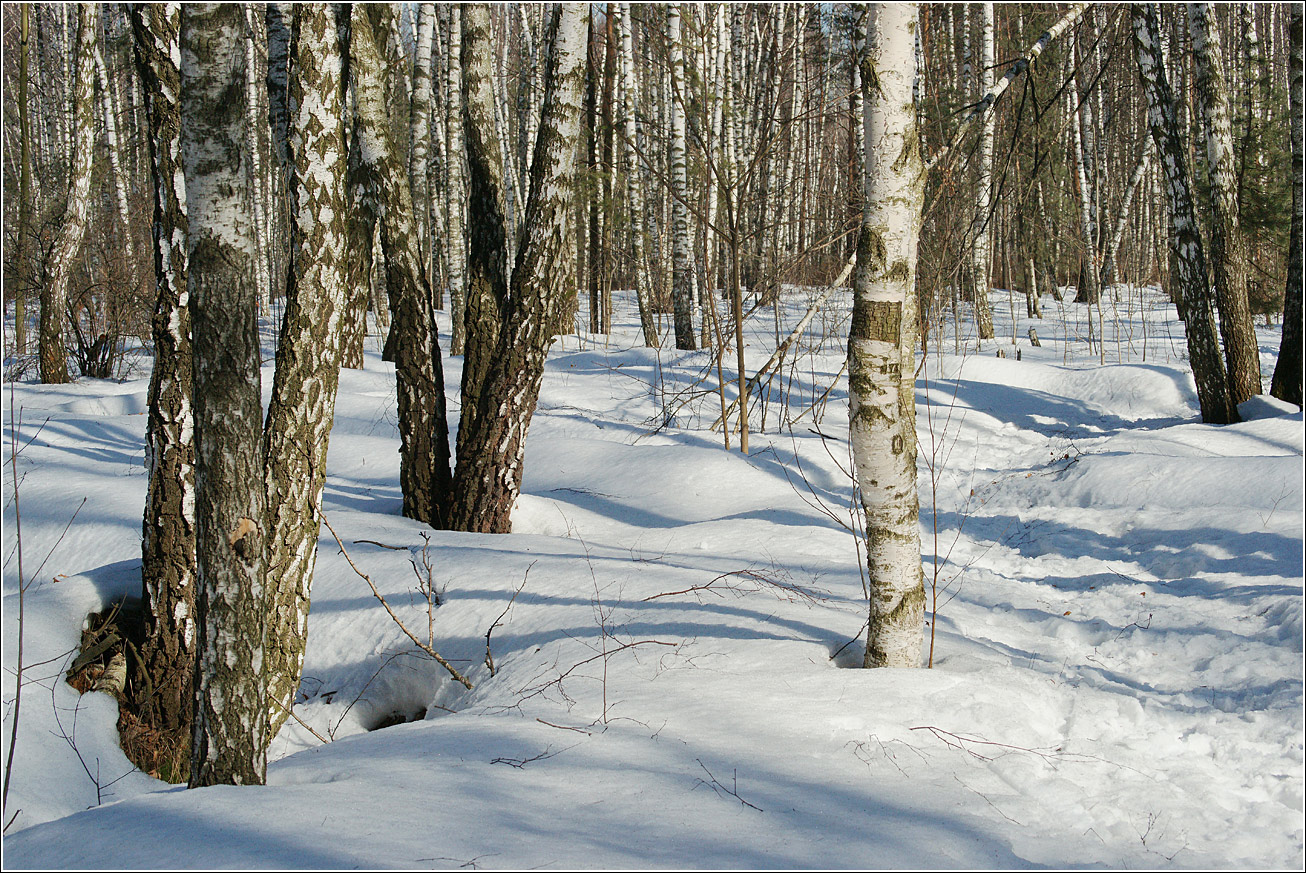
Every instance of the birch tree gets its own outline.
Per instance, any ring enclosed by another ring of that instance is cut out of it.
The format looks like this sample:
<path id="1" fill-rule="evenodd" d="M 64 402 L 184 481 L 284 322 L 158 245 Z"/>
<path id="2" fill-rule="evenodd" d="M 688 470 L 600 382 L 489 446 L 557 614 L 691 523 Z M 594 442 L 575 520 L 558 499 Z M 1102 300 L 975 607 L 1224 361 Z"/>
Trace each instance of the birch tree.
<path id="1" fill-rule="evenodd" d="M 149 387 L 146 435 L 147 496 L 143 522 L 142 567 L 145 638 L 141 652 L 142 668 L 149 681 L 139 685 L 150 693 L 133 701 L 140 719 L 183 748 L 187 745 L 192 722 L 196 636 L 195 593 L 196 582 L 195 493 L 192 390 L 191 318 L 187 294 L 187 220 L 181 162 L 180 74 L 178 69 L 180 4 L 136 4 L 131 10 L 137 66 L 145 94 L 154 200 L 153 226 L 156 302 L 152 325 L 155 358 Z"/>
<path id="2" fill-rule="evenodd" d="M 1140 77 L 1147 97 L 1149 128 L 1166 181 L 1170 209 L 1172 234 L 1171 249 L 1177 273 L 1176 283 L 1183 300 L 1187 343 L 1203 421 L 1217 425 L 1238 421 L 1221 359 L 1203 246 L 1194 215 L 1184 144 L 1175 111 L 1175 105 L 1162 60 L 1156 4 L 1135 4 L 1132 8 L 1133 35 Z"/>
<path id="3" fill-rule="evenodd" d="M 531 167 L 530 185 L 519 251 L 510 279 L 501 330 L 478 397 L 463 396 L 464 416 L 469 404 L 477 405 L 468 434 L 461 423 L 450 527 L 457 530 L 497 533 L 510 532 L 512 508 L 520 491 L 526 434 L 538 397 L 547 349 L 553 340 L 566 278 L 561 266 L 568 253 L 576 170 L 574 144 L 580 131 L 589 8 L 587 4 L 564 4 L 554 16 L 550 29 L 544 100 Z"/>
<path id="4" fill-rule="evenodd" d="M 264 479 L 267 488 L 266 563 L 268 581 L 264 665 L 267 680 L 269 740 L 287 717 L 300 681 L 320 520 L 320 506 L 339 375 L 342 332 L 346 306 L 345 199 L 346 163 L 342 63 L 335 16 L 326 4 L 300 4 L 295 7 L 289 85 L 290 196 L 293 212 L 291 270 L 265 432 Z"/>
<path id="5" fill-rule="evenodd" d="M 461 394 L 466 399 L 480 398 L 493 357 L 498 353 L 498 343 L 508 297 L 508 273 L 510 222 L 506 212 L 505 191 L 507 184 L 503 141 L 498 137 L 494 111 L 495 89 L 489 8 L 483 4 L 467 4 L 462 7 L 461 59 L 464 105 L 463 131 L 468 167 L 468 196 L 467 251 L 465 281 L 465 339 Z M 465 401 L 462 405 L 457 452 L 460 458 L 466 455 L 465 441 L 475 430 L 480 404 Z"/>
<path id="6" fill-rule="evenodd" d="M 977 154 L 978 168 L 971 268 L 975 313 L 980 339 L 993 339 L 994 329 L 988 294 L 992 254 L 991 246 L 992 186 L 994 143 L 996 132 L 996 115 L 987 113 L 981 127 Z M 978 79 L 980 93 L 988 93 L 995 77 L 994 8 L 993 3 L 983 3 L 981 25 L 981 62 Z"/>
<path id="7" fill-rule="evenodd" d="M 629 3 L 619 3 L 617 7 L 617 25 L 620 32 L 619 63 L 622 86 L 621 111 L 624 149 L 627 165 L 626 184 L 627 206 L 630 217 L 630 229 L 633 258 L 633 282 L 645 345 L 656 349 L 660 342 L 651 306 L 649 285 L 645 278 L 644 223 L 644 204 L 636 113 L 636 102 L 639 96 L 633 60 L 633 24 Z"/>
<path id="8" fill-rule="evenodd" d="M 860 55 L 865 133 L 865 188 L 854 284 L 854 310 L 849 336 L 850 443 L 865 516 L 870 593 L 868 637 L 864 666 L 919 667 L 922 647 L 925 596 L 919 544 L 914 400 L 915 274 L 924 180 L 912 90 L 916 69 L 913 41 L 917 14 L 911 4 L 871 4 L 868 11 L 866 47 Z"/>
<path id="9" fill-rule="evenodd" d="M 99 4 L 78 4 L 77 9 L 77 48 L 75 56 L 70 182 L 65 215 L 50 257 L 49 271 L 40 294 L 39 373 L 41 381 L 48 384 L 70 382 L 64 338 L 64 326 L 70 276 L 85 235 L 89 212 L 95 141 L 94 71 L 99 39 L 100 21 Z"/>
<path id="10" fill-rule="evenodd" d="M 447 276 L 452 326 L 449 354 L 463 354 L 465 337 L 465 297 L 464 280 L 466 261 L 464 229 L 464 189 L 462 178 L 464 145 L 462 128 L 463 98 L 461 67 L 461 13 L 459 6 L 450 9 L 448 48 L 449 61 L 446 85 L 446 129 L 448 162 L 445 169 L 447 198 L 446 243 Z"/>
<path id="11" fill-rule="evenodd" d="M 100 112 L 105 134 L 105 143 L 119 220 L 122 231 L 127 263 L 134 266 L 133 238 L 127 191 L 128 183 L 122 160 L 123 147 L 118 126 L 118 115 L 114 100 L 113 80 L 109 77 L 100 43 L 101 28 L 97 26 L 97 41 L 93 56 L 94 75 L 100 100 Z"/>
<path id="12" fill-rule="evenodd" d="M 1303 285 L 1303 204 L 1302 200 L 1304 153 L 1306 129 L 1303 124 L 1303 11 L 1301 5 L 1295 4 L 1291 7 L 1289 23 L 1289 55 L 1290 77 L 1289 88 L 1292 164 L 1292 209 L 1283 318 L 1279 356 L 1273 376 L 1271 390 L 1272 396 L 1301 406 L 1303 401 L 1303 364 L 1302 349 L 1303 311 L 1302 307 Z"/>
<path id="13" fill-rule="evenodd" d="M 244 145 L 244 19 L 239 5 L 188 4 L 183 8 L 181 31 L 181 149 L 189 222 L 187 279 L 193 319 L 196 472 L 197 612 L 197 681 L 190 786 L 264 783 L 266 768 L 266 702 L 263 676 L 264 540 L 261 436 L 260 359 Z"/>
<path id="14" fill-rule="evenodd" d="M 20 10 L 20 56 L 17 89 L 20 146 L 19 151 L 19 193 L 16 240 L 16 269 L 11 268 L 6 259 L 6 283 L 10 287 L 7 296 L 12 295 L 15 302 L 14 336 L 17 354 L 25 354 L 27 349 L 27 304 L 31 286 L 32 256 L 32 133 L 29 121 L 30 111 L 28 100 L 30 45 L 30 6 L 25 4 Z"/>
<path id="15" fill-rule="evenodd" d="M 686 106 L 684 54 L 682 37 L 680 4 L 668 4 L 667 9 L 667 36 L 670 55 L 672 97 L 671 102 L 671 188 L 673 221 L 672 242 L 672 299 L 677 349 L 690 350 L 696 348 L 693 324 L 693 305 L 692 274 L 689 221 L 686 139 Z"/>
<path id="16" fill-rule="evenodd" d="M 431 202 L 429 174 L 429 162 L 432 101 L 432 78 L 431 73 L 433 34 L 436 22 L 435 3 L 423 3 L 419 5 L 412 94 L 409 171 L 423 270 L 429 283 L 431 279 L 431 239 L 430 224 Z"/>
<path id="17" fill-rule="evenodd" d="M 1205 141 L 1211 220 L 1209 224 L 1212 272 L 1232 403 L 1237 404 L 1261 392 L 1259 352 L 1247 296 L 1245 246 L 1239 226 L 1235 164 L 1229 107 L 1229 97 L 1221 58 L 1219 31 L 1212 19 L 1214 14 L 1208 3 L 1189 3 L 1188 14 L 1196 71 L 1196 89 Z"/>
<path id="18" fill-rule="evenodd" d="M 351 15 L 351 74 L 358 104 L 360 159 L 373 186 L 380 219 L 380 236 L 385 262 L 385 281 L 393 319 L 390 342 L 396 367 L 397 409 L 400 434 L 400 477 L 404 515 L 440 528 L 444 525 L 451 478 L 442 357 L 435 328 L 432 295 L 421 261 L 406 163 L 401 161 L 393 139 L 385 93 L 379 40 L 390 32 L 389 19 L 394 10 L 383 4 L 354 4 Z"/>

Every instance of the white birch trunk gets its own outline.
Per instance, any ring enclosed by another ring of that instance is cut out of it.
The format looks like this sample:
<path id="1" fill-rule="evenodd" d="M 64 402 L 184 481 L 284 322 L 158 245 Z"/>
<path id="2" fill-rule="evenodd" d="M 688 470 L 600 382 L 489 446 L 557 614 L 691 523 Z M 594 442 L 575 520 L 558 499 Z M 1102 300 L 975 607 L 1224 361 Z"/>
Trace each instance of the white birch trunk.
<path id="1" fill-rule="evenodd" d="M 990 112 L 985 118 L 981 129 L 978 147 L 978 161 L 979 173 L 977 184 L 971 268 L 974 297 L 974 307 L 980 339 L 992 339 L 995 335 L 988 297 L 990 267 L 992 261 L 990 219 L 992 211 L 992 178 L 996 116 Z M 994 8 L 992 3 L 982 3 L 981 48 L 981 68 L 978 72 L 981 94 L 990 90 L 994 72 L 995 58 L 994 35 Z M 913 67 L 915 55 L 913 46 Z"/>
<path id="2" fill-rule="evenodd" d="M 118 127 L 118 114 L 115 106 L 112 82 L 108 75 L 98 38 L 94 54 L 95 76 L 99 91 L 101 115 L 103 120 L 111 176 L 113 180 L 116 201 L 131 281 L 135 282 L 135 266 L 134 247 L 126 178 L 121 161 L 122 145 Z"/>
<path id="3" fill-rule="evenodd" d="M 1170 205 L 1172 253 L 1177 275 L 1173 281 L 1183 299 L 1185 311 L 1185 333 L 1203 421 L 1214 425 L 1239 421 L 1236 407 L 1231 401 L 1226 376 L 1221 360 L 1204 252 L 1194 213 L 1188 178 L 1188 169 L 1173 97 L 1162 62 L 1156 4 L 1136 4 L 1132 10 L 1133 35 L 1141 80 L 1147 95 L 1149 128 L 1166 179 Z"/>
<path id="4" fill-rule="evenodd" d="M 232 4 L 185 4 L 181 30 L 181 151 L 189 222 L 188 283 L 193 326 L 197 564 L 198 660 L 190 785 L 264 784 L 266 771 L 266 698 L 263 673 L 265 497 L 262 485 L 260 361 L 245 161 L 243 10 Z"/>
<path id="5" fill-rule="evenodd" d="M 292 272 L 278 349 L 274 382 L 265 431 L 264 476 L 268 497 L 267 573 L 268 583 L 265 656 L 269 741 L 288 715 L 301 679 L 312 581 L 320 526 L 319 512 L 339 375 L 346 305 L 345 194 L 347 156 L 345 143 L 343 70 L 335 16 L 326 4 L 297 5 L 297 38 L 289 82 L 289 141 L 294 210 Z"/>
<path id="6" fill-rule="evenodd" d="M 634 268 L 633 272 L 637 302 L 645 344 L 651 348 L 659 347 L 659 337 L 652 311 L 644 246 L 645 226 L 642 168 L 638 147 L 638 134 L 635 108 L 639 94 L 633 60 L 633 26 L 629 3 L 619 3 L 617 7 L 618 18 L 616 22 L 620 31 L 619 61 L 622 95 L 622 115 L 623 137 L 627 167 L 626 185 L 627 203 L 630 216 Z"/>
<path id="7" fill-rule="evenodd" d="M 870 590 L 870 608 L 865 666 L 918 667 L 921 661 L 925 597 L 919 543 L 914 401 L 915 271 L 925 183 L 913 102 L 915 9 L 909 4 L 871 4 L 862 67 L 866 153 L 866 189 L 854 286 L 854 314 L 849 338 L 850 442 L 864 510 Z"/>
<path id="8" fill-rule="evenodd" d="M 39 370 L 41 381 L 48 384 L 69 382 L 64 334 L 69 282 L 73 265 L 84 239 L 89 213 L 95 137 L 94 110 L 94 72 L 99 40 L 99 6 L 94 4 L 78 5 L 77 49 L 74 54 L 74 79 L 72 153 L 67 208 L 51 255 L 49 273 L 41 293 Z"/>
<path id="9" fill-rule="evenodd" d="M 1258 347 L 1247 295 L 1245 250 L 1239 223 L 1235 161 L 1229 111 L 1229 98 L 1221 58 L 1219 31 L 1213 20 L 1214 13 L 1208 3 L 1190 3 L 1188 9 L 1196 71 L 1198 106 L 1203 121 L 1212 219 L 1209 225 L 1210 257 L 1230 388 L 1234 404 L 1238 404 L 1260 393 L 1262 389 Z"/>
<path id="10" fill-rule="evenodd" d="M 435 13 L 435 3 L 422 3 L 419 8 L 413 82 L 409 162 L 409 172 L 422 268 L 429 281 L 431 277 L 431 243 L 430 220 L 431 204 L 429 174 L 430 131 L 432 92 L 431 62 Z"/>
<path id="11" fill-rule="evenodd" d="M 696 348 L 693 324 L 693 300 L 692 259 L 687 201 L 688 189 L 686 138 L 685 75 L 680 4 L 672 4 L 667 7 L 667 27 L 671 72 L 671 176 L 673 237 L 672 242 L 672 298 L 677 349 L 690 350 Z"/>
<path id="12" fill-rule="evenodd" d="M 464 278 L 465 274 L 466 250 L 464 235 L 464 190 L 462 169 L 464 158 L 462 123 L 463 106 L 461 64 L 461 10 L 455 7 L 451 12 L 448 50 L 450 59 L 446 87 L 446 121 L 448 161 L 446 165 L 447 203 L 447 274 L 452 325 L 450 355 L 463 354 L 465 338 L 464 314 L 465 310 Z"/>

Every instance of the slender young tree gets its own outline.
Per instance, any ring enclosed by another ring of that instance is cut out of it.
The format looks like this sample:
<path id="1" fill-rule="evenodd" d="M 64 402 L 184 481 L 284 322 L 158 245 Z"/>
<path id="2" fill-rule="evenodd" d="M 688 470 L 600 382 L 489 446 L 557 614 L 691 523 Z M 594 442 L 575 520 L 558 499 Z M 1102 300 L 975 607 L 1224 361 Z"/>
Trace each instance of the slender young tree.
<path id="1" fill-rule="evenodd" d="M 137 64 L 145 96 L 154 193 L 153 229 L 156 299 L 152 328 L 155 355 L 148 396 L 146 447 L 148 487 L 143 523 L 142 564 L 145 639 L 141 649 L 142 667 L 149 681 L 136 684 L 150 694 L 134 701 L 140 719 L 183 747 L 189 740 L 192 716 L 196 634 L 195 615 L 196 558 L 191 329 L 186 277 L 187 221 L 183 189 L 176 184 L 180 169 L 180 76 L 176 60 L 179 50 L 180 4 L 136 4 L 131 11 Z"/>
<path id="2" fill-rule="evenodd" d="M 644 243 L 644 192 L 641 176 L 642 167 L 638 153 L 638 133 L 635 107 L 639 96 L 633 60 L 633 25 L 629 3 L 621 3 L 617 5 L 618 16 L 617 25 L 620 31 L 619 63 L 622 85 L 621 111 L 622 115 L 623 141 L 627 165 L 626 189 L 633 257 L 632 275 L 645 345 L 651 348 L 658 348 L 660 341 L 653 314 L 646 274 Z"/>
<path id="3" fill-rule="evenodd" d="M 688 201 L 688 176 L 686 142 L 686 108 L 688 97 L 686 92 L 681 10 L 680 3 L 667 5 L 667 34 L 671 71 L 671 185 L 673 222 L 672 243 L 672 299 L 677 350 L 696 349 L 693 322 L 693 293 Z"/>
<path id="4" fill-rule="evenodd" d="M 193 331 L 196 469 L 197 615 L 198 662 L 190 786 L 264 783 L 266 770 L 266 699 L 263 676 L 265 498 L 262 483 L 260 359 L 244 147 L 244 15 L 239 5 L 187 3 L 182 10 L 180 63 L 181 151 L 189 222 L 187 272 Z"/>
<path id="5" fill-rule="evenodd" d="M 118 114 L 115 107 L 113 81 L 109 76 L 99 42 L 102 34 L 97 31 L 97 41 L 93 56 L 94 75 L 100 100 L 100 111 L 105 137 L 105 153 L 108 159 L 124 246 L 126 254 L 126 261 L 130 270 L 134 264 L 134 244 L 127 191 L 128 183 L 122 159 L 123 148 L 118 126 Z"/>
<path id="6" fill-rule="evenodd" d="M 1165 174 L 1171 215 L 1172 253 L 1177 273 L 1177 285 L 1183 298 L 1187 343 L 1203 421 L 1214 424 L 1230 423 L 1239 420 L 1231 397 L 1217 339 L 1214 311 L 1202 242 L 1195 219 L 1188 179 L 1186 152 L 1175 111 L 1175 103 L 1163 64 L 1156 4 L 1140 4 L 1132 6 L 1133 34 L 1139 72 L 1148 103 L 1149 129 Z"/>
<path id="7" fill-rule="evenodd" d="M 864 667 L 918 667 L 921 661 L 925 598 L 919 543 L 914 398 L 914 342 L 916 334 L 915 271 L 925 183 L 912 93 L 916 67 L 913 39 L 917 21 L 914 4 L 869 4 L 865 51 L 860 53 L 865 133 L 865 190 L 854 285 L 854 310 L 849 336 L 850 443 L 864 511 L 870 590 L 870 610 Z"/>
<path id="8" fill-rule="evenodd" d="M 970 267 L 974 297 L 974 308 L 980 339 L 992 339 L 994 335 L 993 319 L 988 297 L 992 252 L 991 242 L 993 209 L 992 202 L 994 143 L 996 132 L 996 114 L 987 113 L 982 123 L 977 154 L 979 173 L 976 190 L 975 215 L 972 232 L 974 240 Z M 980 93 L 987 94 L 995 79 L 994 3 L 982 3 L 981 34 L 981 61 L 978 80 Z"/>
<path id="9" fill-rule="evenodd" d="M 17 268 L 8 273 L 9 294 L 15 300 L 15 344 L 18 354 L 25 354 L 27 349 L 27 311 L 28 295 L 31 287 L 32 217 L 32 184 L 31 127 L 29 121 L 28 91 L 30 46 L 29 4 L 23 4 L 20 13 L 20 56 L 17 89 L 20 146 L 19 191 L 16 264 Z"/>
<path id="10" fill-rule="evenodd" d="M 447 49 L 450 59 L 446 84 L 446 129 L 448 161 L 446 165 L 446 190 L 447 196 L 446 245 L 447 277 L 452 325 L 449 354 L 458 355 L 464 352 L 465 322 L 465 292 L 466 244 L 464 234 L 463 135 L 463 95 L 461 61 L 461 6 L 453 6 L 450 11 L 449 35 Z"/>
<path id="11" fill-rule="evenodd" d="M 432 103 L 432 77 L 431 72 L 433 37 L 436 22 L 435 3 L 419 4 L 411 108 L 411 121 L 409 161 L 409 173 L 423 270 L 429 283 L 432 273 L 430 218 L 431 209 L 430 180 L 430 138 Z"/>
<path id="12" fill-rule="evenodd" d="M 88 3 L 77 5 L 77 48 L 74 67 L 73 128 L 71 139 L 72 158 L 66 211 L 50 259 L 49 270 L 40 294 L 39 373 L 41 381 L 48 384 L 70 382 L 64 338 L 69 282 L 74 263 L 84 238 L 89 214 L 95 140 L 94 70 L 100 32 L 99 4 Z"/>
<path id="13" fill-rule="evenodd" d="M 291 266 L 271 398 L 265 429 L 264 473 L 268 511 L 266 557 L 268 579 L 264 667 L 267 678 L 269 740 L 287 717 L 301 678 L 329 439 L 334 415 L 346 305 L 345 198 L 346 162 L 343 70 L 335 15 L 326 4 L 297 4 L 293 23 L 289 88 L 290 195 L 293 211 Z"/>

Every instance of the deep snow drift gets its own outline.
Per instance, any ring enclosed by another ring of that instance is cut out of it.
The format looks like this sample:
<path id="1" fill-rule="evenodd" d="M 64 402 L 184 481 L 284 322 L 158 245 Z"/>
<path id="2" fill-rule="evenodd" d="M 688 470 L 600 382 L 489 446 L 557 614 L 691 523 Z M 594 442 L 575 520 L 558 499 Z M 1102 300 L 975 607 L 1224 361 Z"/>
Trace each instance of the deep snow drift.
<path id="1" fill-rule="evenodd" d="M 133 771 L 116 746 L 115 702 L 103 693 L 78 694 L 62 680 L 87 613 L 138 590 L 146 379 L 14 386 L 5 419 L 4 752 L 15 707 L 19 515 L 27 592 L 23 656 L 27 672 L 4 839 L 5 867 L 1283 867 L 1303 864 L 1303 414 L 1261 397 L 1244 406 L 1245 423 L 1218 428 L 1200 424 L 1180 323 L 1153 291 L 1118 287 L 1104 306 L 1105 349 L 1090 344 L 1085 308 L 1044 299 L 1046 318 L 1032 322 L 1001 292 L 992 295 L 1001 341 L 935 336 L 917 380 L 923 565 L 933 603 L 934 669 L 859 671 L 865 603 L 849 503 L 846 382 L 840 379 L 848 300 L 832 301 L 753 412 L 752 455 L 744 457 L 708 427 L 722 409 L 709 354 L 644 349 L 623 296 L 613 337 L 567 336 L 554 348 L 528 443 L 523 494 L 508 537 L 435 532 L 400 517 L 393 371 L 372 348 L 364 370 L 343 373 L 323 509 L 354 560 L 423 638 L 429 613 L 417 588 L 424 547 L 444 602 L 431 615 L 436 648 L 476 683 L 468 693 L 405 638 L 322 531 L 299 719 L 288 722 L 272 746 L 267 787 L 182 790 Z M 749 368 L 760 366 L 815 291 L 790 288 L 777 324 L 767 307 L 750 317 Z M 1277 351 L 1279 328 L 1260 330 L 1266 382 Z M 12 422 L 20 421 L 17 514 L 10 469 Z M 453 421 L 462 360 L 445 364 Z"/>

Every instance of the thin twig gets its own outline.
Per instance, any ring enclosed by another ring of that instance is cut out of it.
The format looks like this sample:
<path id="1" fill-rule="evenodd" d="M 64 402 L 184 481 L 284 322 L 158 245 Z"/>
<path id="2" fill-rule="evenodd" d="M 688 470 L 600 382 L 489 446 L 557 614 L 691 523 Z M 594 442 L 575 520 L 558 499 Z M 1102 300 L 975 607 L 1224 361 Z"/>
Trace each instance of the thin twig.
<path id="1" fill-rule="evenodd" d="M 395 551 L 408 551 L 410 547 L 404 546 L 398 546 L 385 544 L 374 540 L 361 539 L 352 541 L 355 544 L 367 544 Z"/>
<path id="2" fill-rule="evenodd" d="M 325 745 L 331 741 L 326 739 L 307 723 L 297 714 L 293 710 L 293 708 L 286 707 L 282 702 L 274 697 L 270 697 L 279 707 Z"/>
<path id="3" fill-rule="evenodd" d="M 485 662 L 490 672 L 490 676 L 494 677 L 497 671 L 492 657 L 490 640 L 492 632 L 509 612 L 516 598 L 525 587 L 530 571 L 538 561 L 532 561 L 525 571 L 522 581 L 510 599 L 505 608 L 487 630 L 486 635 L 486 655 Z"/>
<path id="4" fill-rule="evenodd" d="M 424 643 L 411 632 L 393 610 L 368 575 L 363 572 L 353 561 L 340 538 L 324 514 L 320 514 L 321 520 L 336 541 L 341 553 L 357 575 L 367 583 L 375 598 L 379 601 L 396 624 L 410 640 L 445 668 L 450 675 L 469 690 L 474 689 L 472 683 L 428 644 Z"/>

